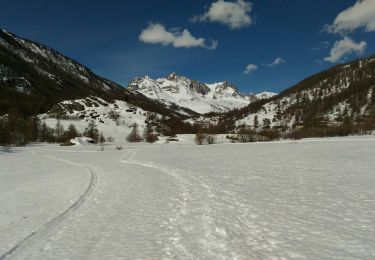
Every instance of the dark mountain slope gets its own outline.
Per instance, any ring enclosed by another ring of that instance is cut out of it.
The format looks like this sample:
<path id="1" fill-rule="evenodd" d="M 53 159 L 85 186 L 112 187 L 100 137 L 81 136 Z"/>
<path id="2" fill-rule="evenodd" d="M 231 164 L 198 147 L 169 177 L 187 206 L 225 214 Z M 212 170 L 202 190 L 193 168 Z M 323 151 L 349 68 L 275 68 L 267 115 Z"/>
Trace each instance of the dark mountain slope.
<path id="1" fill-rule="evenodd" d="M 170 109 L 161 103 L 150 99 L 139 93 L 132 92 L 113 82 L 96 75 L 88 68 L 50 48 L 41 44 L 28 40 L 20 38 L 13 34 L 0 29 L 0 115 L 8 113 L 10 109 L 15 110 L 26 116 L 30 115 L 43 113 L 47 111 L 60 101 L 83 98 L 90 96 L 94 96 L 102 98 L 108 101 L 115 100 L 123 100 L 133 105 L 138 106 L 145 110 L 155 112 L 173 117 L 182 118 L 187 117 Z"/>

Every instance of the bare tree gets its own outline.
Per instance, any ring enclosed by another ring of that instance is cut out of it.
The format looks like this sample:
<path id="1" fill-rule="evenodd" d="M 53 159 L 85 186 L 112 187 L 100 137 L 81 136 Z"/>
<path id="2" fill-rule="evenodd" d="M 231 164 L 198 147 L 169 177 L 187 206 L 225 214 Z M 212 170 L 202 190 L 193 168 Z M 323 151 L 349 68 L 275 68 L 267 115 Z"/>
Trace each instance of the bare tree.
<path id="1" fill-rule="evenodd" d="M 206 138 L 207 139 L 207 143 L 210 144 L 214 144 L 215 143 L 215 139 L 216 139 L 214 134 L 208 134 Z"/>
<path id="2" fill-rule="evenodd" d="M 120 113 L 116 111 L 112 110 L 109 113 L 109 117 L 113 120 L 114 120 L 117 126 L 121 125 L 120 124 Z"/>
<path id="3" fill-rule="evenodd" d="M 202 145 L 205 139 L 205 135 L 201 130 L 197 132 L 195 136 L 195 143 L 199 145 Z"/>

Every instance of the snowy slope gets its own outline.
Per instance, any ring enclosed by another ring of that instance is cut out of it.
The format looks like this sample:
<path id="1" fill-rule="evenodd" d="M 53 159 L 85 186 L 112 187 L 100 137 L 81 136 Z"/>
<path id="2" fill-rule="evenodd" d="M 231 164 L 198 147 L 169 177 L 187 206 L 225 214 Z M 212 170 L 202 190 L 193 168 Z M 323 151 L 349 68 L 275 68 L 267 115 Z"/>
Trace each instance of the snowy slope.
<path id="1" fill-rule="evenodd" d="M 4 53 L 7 59 L 11 60 L 12 57 L 16 57 L 24 62 L 25 66 L 32 66 L 35 73 L 40 77 L 44 77 L 58 85 L 63 86 L 66 84 L 66 73 L 77 81 L 77 88 L 81 85 L 85 85 L 89 89 L 95 89 L 106 92 L 113 90 L 119 91 L 119 86 L 107 80 L 101 78 L 97 76 L 90 70 L 76 61 L 61 54 L 55 50 L 44 45 L 28 40 L 19 37 L 7 31 L 0 29 L 0 47 L 4 48 Z M 6 82 L 12 80 L 13 77 L 22 79 L 23 78 L 25 82 L 29 81 L 28 88 L 22 91 L 31 91 L 35 88 L 28 77 L 32 76 L 29 72 L 20 70 L 20 67 L 11 67 L 15 65 L 11 63 L 4 58 L 0 62 L 0 82 Z M 35 80 L 35 76 L 31 80 Z M 19 76 L 16 74 L 22 74 Z"/>
<path id="2" fill-rule="evenodd" d="M 263 105 L 259 110 L 246 113 L 236 121 L 236 125 L 242 125 L 253 126 L 255 116 L 258 116 L 259 126 L 264 126 L 263 120 L 270 122 L 272 127 L 281 127 L 286 126 L 290 128 L 301 125 L 306 125 L 317 124 L 314 126 L 333 126 L 341 124 L 346 119 L 352 122 L 364 122 L 374 120 L 375 110 L 375 57 L 373 56 L 337 66 L 312 76 L 292 87 L 284 91 L 271 101 Z"/>
<path id="3" fill-rule="evenodd" d="M 124 150 L 118 152 L 114 146 L 105 146 L 103 153 L 96 147 L 59 147 L 55 145 L 41 145 L 23 148 L 14 153 L 0 155 L 0 164 L 4 170 L 0 172 L 0 257 L 13 248 L 8 259 L 375 259 L 375 215 L 374 136 L 360 137 L 311 139 L 295 142 L 285 142 L 202 146 L 192 145 L 150 145 L 142 144 L 124 146 Z"/>
<path id="4" fill-rule="evenodd" d="M 252 100 L 268 98 L 271 96 L 277 94 L 271 93 L 264 93 L 257 95 L 247 96 L 239 93 L 235 86 L 232 85 L 227 82 L 223 82 L 211 84 L 201 83 L 190 79 L 186 77 L 177 75 L 176 73 L 172 73 L 167 77 L 154 80 L 147 76 L 135 79 L 129 84 L 128 89 L 135 92 L 139 92 L 152 99 L 158 100 L 168 105 L 173 105 L 187 108 L 201 114 L 212 112 L 223 112 L 247 106 Z"/>
<path id="5" fill-rule="evenodd" d="M 277 95 L 277 94 L 273 92 L 269 92 L 265 91 L 267 92 L 262 92 L 258 94 L 255 94 L 255 96 L 257 100 L 264 99 L 268 99 L 273 97 Z"/>
<path id="6" fill-rule="evenodd" d="M 59 114 L 61 118 L 60 122 L 66 130 L 70 124 L 74 125 L 81 134 L 91 120 L 95 121 L 99 131 L 107 138 L 112 136 L 116 142 L 124 142 L 131 131 L 131 127 L 135 122 L 139 127 L 139 133 L 142 135 L 146 120 L 150 114 L 159 115 L 145 111 L 138 107 L 136 107 L 125 102 L 117 100 L 110 103 L 102 99 L 95 97 L 89 97 L 84 99 L 72 100 L 61 102 L 54 106 L 48 113 L 40 115 L 41 120 L 45 122 L 50 128 L 55 128 L 57 121 L 57 114 Z"/>

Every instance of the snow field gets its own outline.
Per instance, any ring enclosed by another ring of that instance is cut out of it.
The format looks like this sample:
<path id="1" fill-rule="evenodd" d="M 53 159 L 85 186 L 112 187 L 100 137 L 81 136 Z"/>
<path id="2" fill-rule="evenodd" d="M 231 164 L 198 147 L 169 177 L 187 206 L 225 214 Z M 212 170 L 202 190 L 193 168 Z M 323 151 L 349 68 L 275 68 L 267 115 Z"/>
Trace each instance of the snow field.
<path id="1" fill-rule="evenodd" d="M 374 136 L 341 138 L 307 139 L 296 142 L 285 141 L 281 142 L 242 144 L 226 144 L 205 146 L 189 145 L 187 136 L 181 145 L 147 144 L 127 144 L 122 151 L 117 151 L 114 145 L 107 145 L 102 153 L 97 146 L 60 147 L 52 145 L 25 148 L 11 154 L 0 154 L 0 164 L 6 166 L 7 172 L 0 171 L 1 196 L 1 213 L 13 207 L 13 211 L 0 215 L 0 256 L 34 230 L 42 234 L 22 244 L 22 248 L 7 256 L 11 259 L 375 259 L 375 185 Z M 82 171 L 87 167 L 97 174 L 95 184 L 83 201 L 46 232 L 40 227 L 75 203 L 90 186 L 90 173 Z M 30 211 L 31 203 L 40 200 L 41 195 L 53 189 L 53 195 L 31 214 L 35 218 L 22 225 L 12 225 L 6 218 L 22 224 L 21 216 Z M 59 166 L 61 170 L 58 175 L 47 171 Z M 16 161 L 20 161 L 29 166 L 25 171 Z M 71 192 L 61 190 L 62 185 Z M 33 187 L 31 194 L 27 187 Z M 10 192 L 12 196 L 4 197 Z"/>
<path id="2" fill-rule="evenodd" d="M 0 260 L 12 251 L 21 249 L 29 243 L 33 241 L 36 236 L 43 235 L 55 227 L 70 213 L 71 213 L 84 198 L 86 192 L 90 186 L 92 175 L 87 169 L 82 169 L 79 164 L 75 164 L 67 165 L 63 162 L 48 156 L 39 154 L 38 147 L 33 147 L 28 151 L 24 148 L 14 151 L 9 154 L 0 154 L 1 167 L 0 184 Z"/>

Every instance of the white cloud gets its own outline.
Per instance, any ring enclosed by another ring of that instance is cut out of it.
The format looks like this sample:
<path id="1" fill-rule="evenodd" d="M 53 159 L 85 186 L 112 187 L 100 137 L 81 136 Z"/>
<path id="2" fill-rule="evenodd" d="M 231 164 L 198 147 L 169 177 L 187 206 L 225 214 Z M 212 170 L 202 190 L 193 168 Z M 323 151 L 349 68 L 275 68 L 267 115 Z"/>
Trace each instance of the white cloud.
<path id="1" fill-rule="evenodd" d="M 208 10 L 205 14 L 201 15 L 194 16 L 191 21 L 198 22 L 203 22 L 207 21 L 212 22 L 217 22 L 228 26 L 232 29 L 238 29 L 252 24 L 252 19 L 250 15 L 252 8 L 252 3 L 241 0 L 237 0 L 236 2 L 232 2 L 221 0 L 219 0 L 213 3 L 212 3 Z"/>
<path id="2" fill-rule="evenodd" d="M 181 31 L 178 29 L 171 30 L 167 30 L 164 26 L 158 23 L 150 23 L 148 27 L 142 31 L 139 36 L 139 40 L 145 43 L 154 44 L 161 44 L 165 46 L 170 45 L 174 46 L 176 48 L 185 48 L 200 47 L 205 48 L 211 50 L 216 49 L 218 45 L 218 41 L 211 40 L 211 44 L 209 45 L 206 44 L 206 40 L 203 38 L 197 38 L 192 35 L 187 29 Z"/>
<path id="3" fill-rule="evenodd" d="M 251 64 L 247 65 L 243 73 L 247 75 L 257 70 L 258 68 L 258 66 L 254 64 Z"/>
<path id="4" fill-rule="evenodd" d="M 280 65 L 286 62 L 285 61 L 285 60 L 280 57 L 276 58 L 272 63 L 265 65 L 270 68 L 276 66 Z"/>
<path id="5" fill-rule="evenodd" d="M 339 33 L 343 34 L 355 31 L 357 29 L 361 28 L 365 28 L 366 31 L 370 32 L 375 31 L 375 0 L 358 0 L 355 5 L 339 13 L 332 25 L 328 25 L 325 27 L 326 31 L 333 33 Z"/>
<path id="6" fill-rule="evenodd" d="M 345 38 L 339 41 L 336 41 L 330 52 L 330 56 L 323 59 L 327 62 L 335 63 L 341 61 L 343 57 L 349 54 L 353 53 L 360 54 L 358 55 L 363 54 L 368 44 L 364 41 L 357 43 L 348 37 L 343 37 Z"/>

